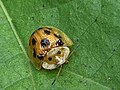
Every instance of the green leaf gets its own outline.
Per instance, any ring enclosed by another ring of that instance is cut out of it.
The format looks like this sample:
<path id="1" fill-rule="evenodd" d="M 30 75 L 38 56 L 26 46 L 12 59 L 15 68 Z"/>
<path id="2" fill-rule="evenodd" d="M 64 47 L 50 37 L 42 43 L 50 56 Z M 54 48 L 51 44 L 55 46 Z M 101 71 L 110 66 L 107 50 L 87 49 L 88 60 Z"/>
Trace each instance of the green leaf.
<path id="1" fill-rule="evenodd" d="M 28 89 L 29 90 L 120 90 L 119 84 L 120 82 L 120 64 L 119 66 L 120 60 L 120 0 L 0 0 L 0 90 L 24 90 Z M 38 71 L 33 66 L 29 61 L 30 61 L 27 55 L 27 50 L 28 40 L 30 36 L 33 31 L 41 26 L 52 26 L 56 27 L 60 29 L 68 35 L 73 41 L 75 45 L 71 49 L 75 51 L 69 59 L 69 64 L 64 64 L 61 72 L 56 82 L 52 85 L 51 85 L 59 69 L 49 71 L 42 69 Z M 80 47 L 76 46 L 80 45 Z"/>

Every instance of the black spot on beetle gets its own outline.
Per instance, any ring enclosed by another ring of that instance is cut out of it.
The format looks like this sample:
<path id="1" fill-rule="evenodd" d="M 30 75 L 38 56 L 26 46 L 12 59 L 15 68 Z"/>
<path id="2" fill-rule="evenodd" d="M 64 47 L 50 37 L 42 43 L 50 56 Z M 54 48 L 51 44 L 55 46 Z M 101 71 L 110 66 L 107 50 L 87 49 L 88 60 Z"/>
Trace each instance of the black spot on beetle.
<path id="1" fill-rule="evenodd" d="M 40 55 L 37 55 L 37 58 L 41 60 L 43 59 L 43 55 L 42 54 L 38 54 Z"/>
<path id="2" fill-rule="evenodd" d="M 56 43 L 56 45 L 61 46 L 64 44 L 60 38 Z"/>
<path id="3" fill-rule="evenodd" d="M 44 30 L 44 32 L 45 34 L 50 35 L 50 31 L 46 30 Z"/>
<path id="4" fill-rule="evenodd" d="M 35 45 L 36 43 L 36 41 L 33 37 L 32 39 L 32 45 Z"/>
<path id="5" fill-rule="evenodd" d="M 48 39 L 45 38 L 41 40 L 41 46 L 44 48 L 49 45 L 50 45 L 50 43 Z"/>
<path id="6" fill-rule="evenodd" d="M 39 30 L 44 29 L 41 27 L 36 30 Z"/>
<path id="7" fill-rule="evenodd" d="M 48 60 L 51 61 L 52 59 L 52 57 L 49 57 Z"/>
<path id="8" fill-rule="evenodd" d="M 34 48 L 33 51 L 33 57 L 36 58 L 36 53 Z"/>
<path id="9" fill-rule="evenodd" d="M 35 32 L 36 31 L 34 31 L 31 36 L 33 36 Z"/>
<path id="10" fill-rule="evenodd" d="M 55 34 L 53 35 L 56 36 L 58 38 L 63 38 L 59 35 Z"/>
<path id="11" fill-rule="evenodd" d="M 57 54 L 61 54 L 61 51 L 58 51 Z"/>
<path id="12" fill-rule="evenodd" d="M 52 28 L 46 27 L 50 30 L 52 30 Z"/>
<path id="13" fill-rule="evenodd" d="M 29 45 L 30 47 L 30 43 L 29 41 Z"/>

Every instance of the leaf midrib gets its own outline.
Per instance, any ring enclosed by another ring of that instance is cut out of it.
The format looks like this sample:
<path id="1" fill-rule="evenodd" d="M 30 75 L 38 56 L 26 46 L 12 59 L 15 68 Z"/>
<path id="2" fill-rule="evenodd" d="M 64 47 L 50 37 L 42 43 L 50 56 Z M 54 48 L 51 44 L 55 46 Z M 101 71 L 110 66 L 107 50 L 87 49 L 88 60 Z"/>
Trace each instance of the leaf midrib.
<path id="1" fill-rule="evenodd" d="M 18 35 L 14 26 L 12 22 L 12 20 L 9 15 L 2 1 L 0 0 L 0 5 L 6 17 L 6 19 L 7 19 L 9 24 L 11 28 L 13 33 L 15 36 L 17 40 L 19 45 L 23 52 L 26 57 L 26 59 L 29 65 L 29 72 L 31 76 L 32 83 L 34 88 L 34 90 L 36 90 L 35 85 L 35 84 L 32 73 L 30 63 L 28 62 L 29 58 L 25 49 Z"/>

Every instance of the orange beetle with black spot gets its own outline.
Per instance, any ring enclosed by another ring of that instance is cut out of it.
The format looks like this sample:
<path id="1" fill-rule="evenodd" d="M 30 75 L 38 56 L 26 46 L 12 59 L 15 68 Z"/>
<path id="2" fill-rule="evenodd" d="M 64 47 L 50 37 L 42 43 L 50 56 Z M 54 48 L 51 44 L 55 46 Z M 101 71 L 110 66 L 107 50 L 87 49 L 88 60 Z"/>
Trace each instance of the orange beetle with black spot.
<path id="1" fill-rule="evenodd" d="M 29 40 L 29 56 L 31 60 L 31 61 L 33 64 L 37 69 L 41 69 L 42 66 L 45 69 L 54 69 L 58 67 L 66 62 L 67 62 L 67 58 L 69 55 L 70 51 L 69 46 L 73 45 L 73 43 L 69 37 L 68 39 L 68 36 L 60 30 L 54 27 L 50 26 L 44 26 L 46 27 L 42 27 L 35 31 L 34 31 Z"/>

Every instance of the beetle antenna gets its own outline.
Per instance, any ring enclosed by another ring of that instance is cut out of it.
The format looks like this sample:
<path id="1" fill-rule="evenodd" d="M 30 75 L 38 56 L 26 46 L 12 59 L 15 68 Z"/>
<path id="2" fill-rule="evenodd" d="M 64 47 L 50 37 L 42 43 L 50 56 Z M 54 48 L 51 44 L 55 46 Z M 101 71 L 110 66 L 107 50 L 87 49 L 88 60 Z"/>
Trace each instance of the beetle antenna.
<path id="1" fill-rule="evenodd" d="M 54 80 L 51 85 L 53 85 L 57 79 L 62 69 L 62 65 L 61 65 L 57 74 Z"/>
<path id="2" fill-rule="evenodd" d="M 71 57 L 74 52 L 80 47 L 79 43 L 70 53 L 66 60 Z"/>
<path id="3" fill-rule="evenodd" d="M 51 85 L 53 85 L 57 79 L 61 71 L 62 67 L 62 65 L 61 65 L 57 74 L 54 80 Z M 77 45 L 77 47 L 71 51 L 71 52 L 66 60 L 71 57 L 71 56 L 77 49 L 80 45 Z"/>

